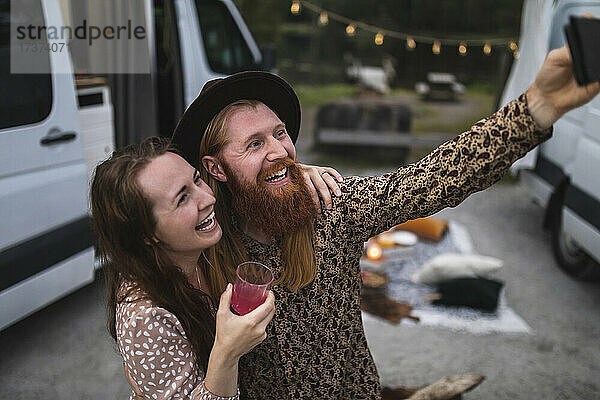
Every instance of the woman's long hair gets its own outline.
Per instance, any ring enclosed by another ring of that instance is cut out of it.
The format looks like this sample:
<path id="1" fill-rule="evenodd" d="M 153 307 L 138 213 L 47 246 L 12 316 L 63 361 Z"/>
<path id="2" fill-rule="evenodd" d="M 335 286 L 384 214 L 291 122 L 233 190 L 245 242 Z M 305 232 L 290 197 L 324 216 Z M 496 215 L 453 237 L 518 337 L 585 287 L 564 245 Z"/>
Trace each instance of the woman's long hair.
<path id="1" fill-rule="evenodd" d="M 211 187 L 220 207 L 215 209 L 216 216 L 223 231 L 222 239 L 207 251 L 211 264 L 202 259 L 198 261 L 208 273 L 210 287 L 212 292 L 219 293 L 223 291 L 228 282 L 233 282 L 235 278 L 235 270 L 237 265 L 248 260 L 248 256 L 241 240 L 233 227 L 234 223 L 231 214 L 232 195 L 226 183 L 218 181 L 201 166 L 198 166 L 202 178 Z M 294 291 L 311 284 L 316 274 L 316 268 L 312 238 L 312 224 L 308 224 L 297 232 L 284 236 L 282 243 L 282 260 L 284 267 L 281 275 L 275 283 Z M 233 111 L 246 108 L 256 109 L 261 102 L 254 100 L 239 100 L 229 105 L 219 112 L 208 125 L 200 145 L 200 161 L 203 156 L 209 155 L 218 157 L 224 146 L 228 143 L 226 127 L 227 121 Z M 219 264 L 220 268 L 215 268 L 211 266 Z"/>
<path id="2" fill-rule="evenodd" d="M 187 335 L 197 359 L 198 368 L 206 369 L 215 334 L 215 322 L 210 303 L 215 304 L 220 292 L 213 292 L 207 295 L 192 286 L 181 269 L 174 264 L 160 244 L 152 240 L 157 222 L 152 211 L 152 204 L 137 185 L 137 176 L 154 158 L 174 150 L 165 138 L 149 138 L 138 145 L 131 145 L 113 154 L 111 158 L 97 166 L 91 187 L 90 200 L 94 228 L 97 236 L 97 254 L 103 266 L 107 289 L 108 329 L 112 337 L 116 340 L 116 324 L 115 317 L 117 304 L 123 302 L 129 293 L 122 293 L 122 288 L 128 284 L 133 286 L 132 290 L 139 290 L 155 305 L 167 309 L 179 319 Z"/>

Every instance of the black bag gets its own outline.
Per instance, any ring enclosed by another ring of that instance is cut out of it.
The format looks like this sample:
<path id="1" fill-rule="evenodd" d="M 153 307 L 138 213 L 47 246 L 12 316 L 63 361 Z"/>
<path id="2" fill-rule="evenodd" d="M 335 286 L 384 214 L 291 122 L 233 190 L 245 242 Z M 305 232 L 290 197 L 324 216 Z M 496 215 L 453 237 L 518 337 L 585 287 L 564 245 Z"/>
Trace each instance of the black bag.
<path id="1" fill-rule="evenodd" d="M 460 278 L 442 282 L 438 284 L 438 292 L 442 298 L 433 301 L 434 305 L 457 306 L 465 306 L 489 312 L 493 312 L 497 309 L 500 291 L 503 286 L 503 282 L 482 278 Z"/>

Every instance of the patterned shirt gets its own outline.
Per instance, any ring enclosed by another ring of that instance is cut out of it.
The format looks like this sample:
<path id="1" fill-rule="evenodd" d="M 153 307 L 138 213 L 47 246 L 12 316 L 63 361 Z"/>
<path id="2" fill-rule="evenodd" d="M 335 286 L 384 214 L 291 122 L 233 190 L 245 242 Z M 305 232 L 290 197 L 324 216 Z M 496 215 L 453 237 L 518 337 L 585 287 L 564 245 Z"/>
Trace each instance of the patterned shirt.
<path id="1" fill-rule="evenodd" d="M 233 397 L 221 397 L 213 394 L 204 387 L 203 372 L 197 368 L 195 355 L 183 327 L 175 315 L 163 308 L 154 305 L 139 291 L 130 291 L 131 287 L 125 287 L 121 288 L 131 294 L 116 306 L 116 322 L 117 344 L 124 361 L 124 366 L 135 388 L 129 400 L 150 399 L 233 400 L 239 399 L 239 394 Z"/>
<path id="2" fill-rule="evenodd" d="M 372 399 L 381 397 L 379 378 L 365 338 L 359 305 L 361 283 L 359 262 L 365 240 L 405 221 L 430 215 L 446 207 L 454 207 L 472 193 L 485 189 L 500 179 L 509 166 L 535 146 L 551 137 L 552 129 L 538 131 L 527 107 L 524 94 L 491 116 L 476 123 L 470 130 L 443 144 L 420 161 L 385 175 L 374 177 L 348 177 L 340 184 L 343 196 L 333 199 L 333 208 L 320 214 L 314 222 L 314 243 L 317 275 L 310 285 L 295 292 L 276 286 L 272 288 L 276 299 L 276 314 L 267 329 L 268 338 L 242 358 L 239 371 L 242 398 L 257 399 Z M 262 262 L 273 269 L 277 280 L 283 269 L 280 243 L 276 241 L 269 244 L 260 243 L 239 232 L 251 260 Z"/>

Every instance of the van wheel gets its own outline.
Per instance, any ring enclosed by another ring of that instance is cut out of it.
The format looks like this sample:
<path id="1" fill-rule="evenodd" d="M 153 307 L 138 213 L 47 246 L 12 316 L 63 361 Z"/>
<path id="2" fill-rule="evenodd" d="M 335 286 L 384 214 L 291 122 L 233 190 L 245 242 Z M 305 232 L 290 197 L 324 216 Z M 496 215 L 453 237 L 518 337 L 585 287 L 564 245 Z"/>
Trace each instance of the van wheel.
<path id="1" fill-rule="evenodd" d="M 555 222 L 552 231 L 552 242 L 553 252 L 560 267 L 569 275 L 580 280 L 598 280 L 600 277 L 600 266 L 582 249 L 578 245 L 562 228 L 562 206 L 558 210 Z"/>

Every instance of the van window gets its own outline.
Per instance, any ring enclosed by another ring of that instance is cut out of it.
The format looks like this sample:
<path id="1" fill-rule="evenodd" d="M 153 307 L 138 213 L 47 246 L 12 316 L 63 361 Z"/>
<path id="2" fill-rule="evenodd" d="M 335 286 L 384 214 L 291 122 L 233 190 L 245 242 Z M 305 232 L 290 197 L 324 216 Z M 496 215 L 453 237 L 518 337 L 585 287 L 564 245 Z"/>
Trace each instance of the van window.
<path id="1" fill-rule="evenodd" d="M 258 67 L 247 44 L 226 5 L 220 1 L 214 0 L 196 0 L 196 6 L 207 59 L 212 70 L 217 73 L 228 74 L 250 69 L 257 69 Z"/>
<path id="2" fill-rule="evenodd" d="M 155 41 L 157 74 L 156 78 L 158 94 L 157 98 L 158 104 L 158 132 L 160 136 L 170 137 L 176 125 L 184 110 L 183 85 L 179 40 L 176 15 L 173 0 L 154 0 Z"/>
<path id="3" fill-rule="evenodd" d="M 52 104 L 52 83 L 50 74 L 10 74 L 10 23 L 11 19 L 10 6 L 10 0 L 0 0 L 0 88 L 2 88 L 2 96 L 0 96 L 0 129 L 30 124 L 42 121 L 49 115 Z M 33 24 L 39 26 L 45 25 L 40 0 L 25 0 L 32 4 L 27 9 L 32 14 L 24 15 L 11 15 L 15 21 L 23 21 L 24 25 Z M 44 56 L 36 57 L 36 60 L 47 64 L 43 70 L 50 71 L 49 53 Z"/>

